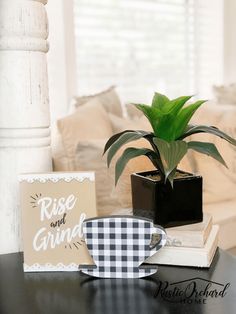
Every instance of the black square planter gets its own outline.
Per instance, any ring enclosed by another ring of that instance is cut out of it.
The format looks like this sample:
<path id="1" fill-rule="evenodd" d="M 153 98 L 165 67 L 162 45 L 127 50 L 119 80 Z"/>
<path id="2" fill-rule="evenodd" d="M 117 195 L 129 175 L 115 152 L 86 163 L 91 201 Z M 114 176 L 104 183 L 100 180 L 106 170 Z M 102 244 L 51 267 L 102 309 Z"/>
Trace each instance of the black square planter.
<path id="1" fill-rule="evenodd" d="M 202 207 L 202 177 L 194 175 L 193 174 L 178 170 L 179 173 L 186 174 L 187 176 L 174 179 L 173 190 L 169 183 L 165 184 L 163 182 L 154 180 L 146 176 L 158 174 L 157 171 L 144 172 L 131 175 L 133 211 L 134 215 L 149 218 L 153 220 L 155 224 L 158 224 L 164 227 L 170 227 L 201 222 L 203 218 Z"/>

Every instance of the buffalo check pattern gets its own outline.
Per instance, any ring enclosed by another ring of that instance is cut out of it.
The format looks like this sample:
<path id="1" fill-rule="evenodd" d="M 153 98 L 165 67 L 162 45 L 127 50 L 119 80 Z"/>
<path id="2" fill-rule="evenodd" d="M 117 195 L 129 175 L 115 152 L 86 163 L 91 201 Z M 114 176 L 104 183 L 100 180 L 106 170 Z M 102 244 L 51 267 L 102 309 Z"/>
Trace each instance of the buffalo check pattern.
<path id="1" fill-rule="evenodd" d="M 79 268 L 82 272 L 92 276 L 104 278 L 139 278 L 154 274 L 157 270 L 157 265 L 141 265 L 145 260 L 166 244 L 166 233 L 162 227 L 154 225 L 152 221 L 142 218 L 130 216 L 109 216 L 85 220 L 83 224 L 83 231 L 85 239 L 89 252 L 95 263 L 95 265 L 80 265 Z M 152 234 L 157 234 L 161 235 L 158 243 L 153 249 L 150 245 Z"/>

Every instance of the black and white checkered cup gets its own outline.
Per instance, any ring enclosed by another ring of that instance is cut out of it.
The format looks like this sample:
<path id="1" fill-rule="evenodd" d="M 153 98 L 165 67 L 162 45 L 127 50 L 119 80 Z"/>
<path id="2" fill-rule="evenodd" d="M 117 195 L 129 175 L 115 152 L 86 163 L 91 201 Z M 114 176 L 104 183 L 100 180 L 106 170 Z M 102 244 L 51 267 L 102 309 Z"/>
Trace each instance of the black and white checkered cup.
<path id="1" fill-rule="evenodd" d="M 154 225 L 152 221 L 147 219 L 131 216 L 108 216 L 106 217 L 99 217 L 85 220 L 83 224 L 83 231 L 85 240 L 90 254 L 94 261 L 95 265 L 80 265 L 79 268 L 82 272 L 92 276 L 104 278 L 139 278 L 154 274 L 157 270 L 157 265 L 141 265 L 146 259 L 154 254 L 166 244 L 166 234 L 164 229 L 160 226 Z"/>

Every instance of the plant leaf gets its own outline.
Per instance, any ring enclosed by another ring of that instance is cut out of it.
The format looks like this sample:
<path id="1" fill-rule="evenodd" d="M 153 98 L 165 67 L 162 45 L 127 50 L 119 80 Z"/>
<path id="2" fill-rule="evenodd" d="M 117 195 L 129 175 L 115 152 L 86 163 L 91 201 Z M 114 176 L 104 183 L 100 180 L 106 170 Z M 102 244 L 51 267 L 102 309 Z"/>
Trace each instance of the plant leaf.
<path id="1" fill-rule="evenodd" d="M 155 92 L 152 102 L 152 107 L 156 108 L 160 110 L 162 110 L 165 104 L 170 101 L 165 95 Z"/>
<path id="2" fill-rule="evenodd" d="M 112 159 L 119 149 L 125 144 L 129 143 L 129 142 L 137 140 L 144 137 L 144 136 L 149 134 L 149 132 L 141 131 L 135 131 L 131 132 L 128 132 L 124 133 L 111 145 L 107 155 L 107 164 L 109 168 Z"/>
<path id="3" fill-rule="evenodd" d="M 192 96 L 182 96 L 175 99 L 171 100 L 167 103 L 165 105 L 164 109 L 165 113 L 170 113 L 171 111 L 173 115 L 176 115 L 185 104 L 188 100 L 192 98 Z"/>
<path id="4" fill-rule="evenodd" d="M 182 135 L 186 129 L 187 126 L 190 120 L 194 114 L 201 105 L 207 101 L 205 100 L 200 100 L 182 109 L 178 114 L 174 123 L 175 135 L 175 139 L 176 139 Z"/>
<path id="5" fill-rule="evenodd" d="M 169 173 L 168 179 L 171 185 L 171 186 L 173 190 L 173 183 L 177 168 L 174 168 L 170 174 Z"/>
<path id="6" fill-rule="evenodd" d="M 163 179 L 164 175 L 164 172 L 162 162 L 159 156 L 159 152 L 158 154 L 152 151 L 151 152 L 147 152 L 146 156 L 147 156 L 157 170 L 159 170 L 160 174 L 160 175 Z"/>
<path id="7" fill-rule="evenodd" d="M 143 155 L 147 156 L 148 155 L 152 155 L 154 158 L 155 153 L 150 149 L 144 148 L 138 148 L 130 147 L 126 149 L 125 150 L 119 159 L 117 160 L 115 170 L 115 183 L 116 185 L 127 163 L 132 159 L 139 156 Z"/>
<path id="8" fill-rule="evenodd" d="M 173 122 L 175 117 L 170 114 L 163 114 L 163 116 L 157 121 L 156 122 L 154 126 L 154 133 L 156 137 L 161 138 L 164 140 L 169 141 L 173 140 Z"/>
<path id="9" fill-rule="evenodd" d="M 224 160 L 219 152 L 217 148 L 213 143 L 206 142 L 190 141 L 192 142 L 188 142 L 188 149 L 192 149 L 200 153 L 210 156 L 218 161 L 222 164 L 227 168 L 227 166 Z"/>
<path id="10" fill-rule="evenodd" d="M 125 130 L 110 137 L 106 143 L 104 149 L 103 154 L 103 156 L 110 147 L 113 143 L 119 139 L 119 137 L 128 132 L 136 132 L 133 130 Z"/>
<path id="11" fill-rule="evenodd" d="M 143 113 L 149 121 L 152 127 L 155 134 L 156 134 L 156 127 L 160 118 L 162 115 L 162 114 L 159 109 L 146 105 L 142 104 L 134 104 L 137 109 L 142 111 Z"/>
<path id="12" fill-rule="evenodd" d="M 183 96 L 165 103 L 164 107 L 162 111 L 162 115 L 160 117 L 158 121 L 159 122 L 155 124 L 154 132 L 156 136 L 165 140 L 169 142 L 175 140 L 175 131 L 174 124 L 176 120 L 176 117 L 178 113 L 184 105 L 192 96 Z"/>
<path id="13" fill-rule="evenodd" d="M 183 141 L 176 141 L 168 142 L 159 138 L 154 138 L 153 140 L 159 151 L 164 171 L 165 177 L 165 182 L 171 173 L 177 166 L 187 152 L 187 147 L 188 149 L 187 143 Z"/>
<path id="14" fill-rule="evenodd" d="M 176 116 L 181 109 L 184 105 L 192 96 L 182 96 L 176 99 L 170 100 L 165 96 L 161 94 L 156 93 L 154 97 L 152 107 L 146 105 L 140 104 L 135 105 L 137 109 L 141 110 L 148 119 L 153 129 L 155 136 L 163 139 L 170 142 L 175 139 L 174 121 L 176 120 Z"/>
<path id="15" fill-rule="evenodd" d="M 191 135 L 199 133 L 209 133 L 217 136 L 227 141 L 231 144 L 235 146 L 236 146 L 236 140 L 225 133 L 217 128 L 213 126 L 198 125 L 196 126 L 190 125 L 183 135 L 182 133 L 182 135 L 177 139 L 181 139 L 181 140 Z"/>

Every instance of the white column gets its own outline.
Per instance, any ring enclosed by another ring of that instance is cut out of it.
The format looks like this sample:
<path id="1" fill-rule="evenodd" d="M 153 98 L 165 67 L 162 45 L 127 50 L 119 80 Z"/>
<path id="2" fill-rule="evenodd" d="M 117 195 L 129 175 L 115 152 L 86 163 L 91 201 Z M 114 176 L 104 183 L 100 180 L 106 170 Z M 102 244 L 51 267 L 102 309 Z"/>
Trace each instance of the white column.
<path id="1" fill-rule="evenodd" d="M 51 154 L 50 143 L 48 86 L 46 53 L 48 49 L 47 37 L 48 31 L 47 15 L 44 6 L 48 0 L 0 0 L 0 254 L 20 251 L 21 248 L 19 196 L 18 189 L 17 174 L 27 172 L 51 171 Z"/>

